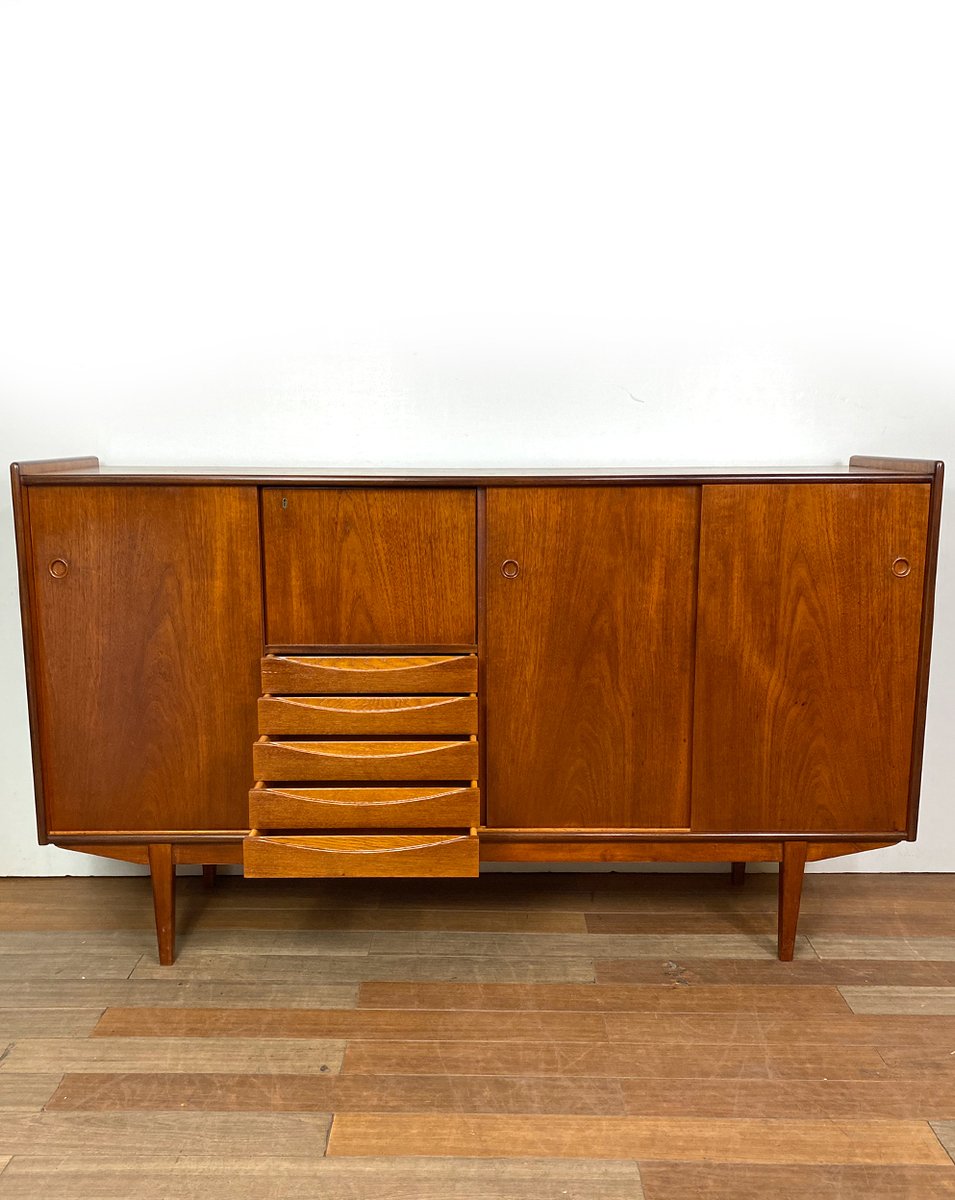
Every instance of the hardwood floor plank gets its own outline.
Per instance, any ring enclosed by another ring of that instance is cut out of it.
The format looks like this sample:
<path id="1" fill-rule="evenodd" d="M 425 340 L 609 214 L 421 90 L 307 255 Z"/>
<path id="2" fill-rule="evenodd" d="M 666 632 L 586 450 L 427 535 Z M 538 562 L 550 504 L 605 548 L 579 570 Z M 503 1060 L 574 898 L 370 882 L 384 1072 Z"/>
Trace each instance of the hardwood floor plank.
<path id="1" fill-rule="evenodd" d="M 84 949 L 75 949 L 42 954 L 28 951 L 4 953 L 0 956 L 0 981 L 22 981 L 28 979 L 80 980 L 85 979 L 123 979 L 128 978 L 142 957 L 140 953 L 133 951 L 88 952 Z"/>
<path id="2" fill-rule="evenodd" d="M 619 1079 L 626 1113 L 631 1116 L 740 1118 L 773 1120 L 798 1119 L 810 1114 L 819 1119 L 845 1120 L 860 1119 L 947 1119 L 955 1114 L 955 1080 L 949 1077 L 913 1080 L 847 1080 L 747 1079 L 743 1087 L 736 1079 L 667 1079 Z"/>
<path id="3" fill-rule="evenodd" d="M 830 1014 L 817 1018 L 806 1013 L 802 1018 L 731 1013 L 726 1015 L 696 1014 L 673 1015 L 655 1014 L 609 1013 L 604 1018 L 610 1041 L 627 1042 L 666 1042 L 701 1045 L 722 1044 L 775 1045 L 852 1046 L 891 1047 L 898 1044 L 942 1049 L 955 1045 L 955 1018 L 883 1015 Z"/>
<path id="4" fill-rule="evenodd" d="M 160 967 L 155 958 L 142 960 L 131 977 L 137 980 L 166 980 L 182 978 L 194 981 L 218 982 L 311 981 L 326 983 L 359 982 L 370 980 L 418 980 L 478 982 L 593 982 L 594 968 L 592 959 L 561 956 L 534 959 L 491 957 L 398 956 L 384 955 L 325 957 L 300 954 L 281 955 L 193 954 L 186 950 L 170 967 Z"/>
<path id="5" fill-rule="evenodd" d="M 938 1017 L 955 1015 L 955 987 L 870 987 L 849 986 L 839 989 L 853 1013 L 862 1014 L 900 1014 L 934 1016 Z"/>
<path id="6" fill-rule="evenodd" d="M 0 1111 L 18 1110 L 25 1111 L 38 1111 L 44 1107 L 54 1094 L 61 1081 L 61 1076 L 59 1072 L 43 1074 L 0 1074 Z"/>
<path id="7" fill-rule="evenodd" d="M 638 1165 L 621 1161 L 523 1159 L 427 1158 L 264 1158 L 182 1156 L 128 1158 L 104 1157 L 84 1163 L 71 1157 L 16 1157 L 10 1164 L 4 1177 L 4 1200 L 77 1200 L 78 1196 L 107 1200 L 296 1200 L 423 1200 L 591 1200 L 643 1200 Z"/>
<path id="8" fill-rule="evenodd" d="M 79 1111 L 126 1111 L 158 1109 L 192 1109 L 202 1111 L 256 1111 L 508 1113 L 516 1114 L 567 1113 L 596 1116 L 628 1112 L 620 1082 L 612 1079 L 539 1077 L 337 1075 L 255 1074 L 78 1073 L 66 1074 L 47 1106 L 50 1110 Z"/>
<path id="9" fill-rule="evenodd" d="M 932 1127 L 942 1145 L 951 1158 L 955 1160 L 955 1120 L 945 1120 L 943 1121 L 932 1121 Z"/>
<path id="10" fill-rule="evenodd" d="M 948 1200 L 955 1195 L 955 1169 L 949 1167 L 877 1166 L 839 1166 L 672 1163 L 640 1162 L 646 1200 L 763 1200 L 771 1195 L 786 1200 L 819 1200 L 823 1196 L 835 1200 Z"/>
<path id="11" fill-rule="evenodd" d="M 166 978 L 160 975 L 154 980 L 35 980 L 0 983 L 0 1020 L 4 1011 L 31 1006 L 42 1008 L 66 1008 L 144 1005 L 172 1007 L 185 1006 L 284 1008 L 355 1007 L 359 988 L 354 984 L 329 985 L 321 982 L 301 984 L 264 981 L 243 983 L 219 982 L 200 982 L 185 978 Z"/>
<path id="12" fill-rule="evenodd" d="M 100 1007 L 82 1008 L 47 1008 L 0 1009 L 0 1042 L 9 1041 L 22 1037 L 73 1037 L 88 1036 L 100 1020 L 104 1010 Z"/>
<path id="13" fill-rule="evenodd" d="M 847 1014 L 850 1010 L 838 990 L 830 986 L 808 986 L 796 987 L 765 984 L 750 986 L 680 986 L 672 982 L 629 986 L 557 984 L 449 984 L 371 981 L 360 984 L 358 1000 L 359 1008 L 491 1010 L 509 1011 L 529 1010 L 667 1013 L 760 1013 L 799 1016 Z"/>
<path id="14" fill-rule="evenodd" d="M 213 1072 L 234 1071 L 253 1073 L 322 1073 L 340 1070 L 345 1042 L 336 1040 L 171 1038 L 95 1038 L 79 1039 L 61 1038 L 57 1039 L 24 1039 L 14 1044 L 0 1064 L 0 1074 L 21 1072 L 36 1073 L 50 1072 L 113 1071 Z"/>
<path id="15" fill-rule="evenodd" d="M 494 932 L 587 932 L 584 913 L 556 911 L 533 911 L 429 909 L 392 910 L 379 908 L 336 909 L 306 907 L 239 907 L 235 904 L 219 904 L 216 893 L 210 898 L 204 896 L 190 904 L 177 903 L 177 924 L 181 933 L 222 930 L 311 930 L 356 931 L 416 930 Z M 140 905 L 109 908 L 99 904 L 94 907 L 13 905 L 0 907 L 0 930 L 76 931 L 153 930 L 154 915 L 145 900 Z"/>
<path id="16" fill-rule="evenodd" d="M 408 932 L 392 932 L 373 933 L 370 954 L 423 955 L 464 955 L 531 958 L 554 955 L 559 956 L 590 955 L 602 958 L 656 958 L 683 955 L 694 957 L 742 959 L 776 957 L 775 934 L 721 935 L 688 934 L 665 936 L 652 935 L 580 934 L 489 934 L 422 931 Z M 799 938 L 796 953 L 801 957 L 815 957 L 807 941 Z"/>
<path id="17" fill-rule="evenodd" d="M 214 1113 L 171 1111 L 130 1112 L 45 1112 L 37 1113 L 7 1113 L 0 1125 L 0 1155 L 70 1156 L 79 1162 L 84 1155 L 94 1164 L 98 1155 L 118 1157 L 163 1154 L 180 1154 L 266 1157 L 319 1154 L 326 1141 L 331 1119 L 330 1114 L 304 1113 Z"/>
<path id="18" fill-rule="evenodd" d="M 836 960 L 806 959 L 784 964 L 761 960 L 693 959 L 680 957 L 656 960 L 612 959 L 595 961 L 597 983 L 605 984 L 657 984 L 666 982 L 693 986 L 701 984 L 722 985 L 731 984 L 745 986 L 785 982 L 796 988 L 809 984 L 834 986 L 955 986 L 955 963 L 925 960 Z"/>
<path id="19" fill-rule="evenodd" d="M 134 1008 L 107 1008 L 93 1033 L 95 1037 L 288 1038 L 342 1038 L 422 1040 L 451 1039 L 469 1041 L 490 1039 L 545 1040 L 592 1039 L 606 1042 L 608 1034 L 605 1018 L 597 1013 L 512 1012 L 504 1023 L 497 1012 L 456 1012 L 451 1010 L 377 1009 L 315 1010 L 290 1009 Z"/>
<path id="20" fill-rule="evenodd" d="M 589 933 L 601 935 L 635 935 L 640 934 L 675 935 L 691 933 L 724 934 L 767 934 L 775 931 L 775 912 L 724 909 L 720 911 L 685 911 L 622 913 L 587 913 L 582 915 Z M 809 939 L 827 935 L 873 936 L 919 938 L 932 936 L 955 937 L 955 905 L 951 911 L 935 911 L 924 905 L 920 908 L 913 905 L 903 911 L 859 905 L 848 911 L 826 909 L 818 912 L 806 911 L 800 913 L 799 932 Z"/>
<path id="21" fill-rule="evenodd" d="M 177 954 L 262 954 L 342 956 L 363 956 L 367 954 L 375 934 L 367 932 L 345 932 L 337 930 L 265 930 L 239 928 L 208 932 L 180 931 L 177 935 Z M 120 929 L 116 931 L 77 933 L 51 932 L 8 932 L 0 934 L 0 954 L 16 954 L 29 950 L 42 956 L 73 951 L 80 947 L 89 954 L 106 954 L 127 951 L 143 955 L 154 951 L 155 931 L 133 931 Z"/>
<path id="22" fill-rule="evenodd" d="M 647 1044 L 576 1042 L 490 1042 L 350 1041 L 347 1046 L 342 1072 L 362 1074 L 497 1075 L 507 1074 L 614 1077 L 720 1078 L 741 1079 L 872 1079 L 890 1075 L 880 1053 L 871 1047 L 808 1046 L 804 1044 L 747 1046 L 713 1044 L 703 1056 L 698 1046 L 675 1044 Z"/>
<path id="23" fill-rule="evenodd" d="M 813 938 L 812 943 L 820 959 L 853 960 L 857 959 L 892 960 L 926 960 L 938 962 L 955 962 L 955 937 L 924 937 L 914 938 L 902 937 L 854 936 L 821 935 Z"/>
<path id="24" fill-rule="evenodd" d="M 336 1114 L 328 1145 L 328 1155 L 468 1155 L 474 1157 L 524 1157 L 531 1152 L 553 1158 L 575 1157 L 804 1164 L 901 1164 L 951 1166 L 950 1160 L 928 1122 L 912 1121 L 766 1121 L 555 1116 L 425 1115 Z"/>

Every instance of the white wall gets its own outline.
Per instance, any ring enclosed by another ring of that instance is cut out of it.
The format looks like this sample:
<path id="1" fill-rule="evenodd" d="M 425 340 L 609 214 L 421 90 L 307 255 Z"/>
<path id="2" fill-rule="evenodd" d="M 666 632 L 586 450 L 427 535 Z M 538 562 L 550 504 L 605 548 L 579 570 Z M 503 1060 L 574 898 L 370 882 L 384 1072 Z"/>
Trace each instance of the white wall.
<path id="1" fill-rule="evenodd" d="M 107 463 L 397 464 L 402 465 L 834 463 L 857 451 L 955 459 L 955 275 L 950 6 L 943 3 L 481 3 L 260 3 L 0 0 L 0 457 L 25 458 L 96 452 Z M 0 873 L 110 872 L 109 863 L 35 845 L 9 498 L 0 517 L 0 753 L 5 781 Z M 836 869 L 949 870 L 955 866 L 955 578 L 955 519 L 944 528 L 920 842 L 836 865 Z"/>

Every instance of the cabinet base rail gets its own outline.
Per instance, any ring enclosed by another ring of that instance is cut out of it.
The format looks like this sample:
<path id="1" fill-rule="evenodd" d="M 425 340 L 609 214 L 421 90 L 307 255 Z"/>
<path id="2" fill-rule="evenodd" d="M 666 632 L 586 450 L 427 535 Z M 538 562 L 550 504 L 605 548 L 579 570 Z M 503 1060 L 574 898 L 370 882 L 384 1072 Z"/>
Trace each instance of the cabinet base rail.
<path id="1" fill-rule="evenodd" d="M 727 841 L 634 842 L 612 841 L 481 841 L 480 861 L 529 862 L 723 862 L 731 865 L 730 882 L 738 887 L 744 883 L 747 862 L 775 862 L 779 864 L 778 903 L 778 959 L 784 962 L 793 960 L 805 867 L 807 862 L 880 848 L 894 843 L 886 841 L 809 841 L 786 838 L 778 841 L 731 842 Z M 175 899 L 176 865 L 201 865 L 206 889 L 214 883 L 217 865 L 243 864 L 242 842 L 173 842 L 168 840 L 132 843 L 62 843 L 64 847 L 150 867 L 160 965 L 171 965 L 175 958 Z"/>

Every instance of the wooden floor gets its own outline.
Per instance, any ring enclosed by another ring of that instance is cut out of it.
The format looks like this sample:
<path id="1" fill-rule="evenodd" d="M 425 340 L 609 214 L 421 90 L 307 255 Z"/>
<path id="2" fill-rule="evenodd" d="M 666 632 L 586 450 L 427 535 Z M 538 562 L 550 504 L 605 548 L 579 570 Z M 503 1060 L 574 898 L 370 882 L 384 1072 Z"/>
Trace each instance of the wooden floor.
<path id="1" fill-rule="evenodd" d="M 179 879 L 179 959 L 171 969 L 157 966 L 148 881 L 128 878 L 0 879 L 0 1198 L 73 1198 L 405 1200 L 661 1200 L 832 1197 L 836 1200 L 955 1197 L 955 935 L 955 875 L 808 875 L 795 963 L 775 961 L 775 875 L 751 875 L 742 889 L 729 886 L 728 874 L 486 875 L 479 880 L 275 882 L 222 878 L 211 893 L 194 877 Z"/>

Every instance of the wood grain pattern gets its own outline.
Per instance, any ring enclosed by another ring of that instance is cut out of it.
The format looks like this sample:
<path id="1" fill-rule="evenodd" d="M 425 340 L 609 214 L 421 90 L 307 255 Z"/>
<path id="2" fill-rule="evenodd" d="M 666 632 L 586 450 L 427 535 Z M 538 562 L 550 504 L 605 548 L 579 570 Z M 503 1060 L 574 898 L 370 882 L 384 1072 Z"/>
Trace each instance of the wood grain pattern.
<path id="1" fill-rule="evenodd" d="M 164 1038 L 137 1037 L 21 1039 L 13 1045 L 0 1064 L 1 1074 L 95 1071 L 190 1073 L 233 1071 L 249 1073 L 325 1073 L 339 1070 L 344 1052 L 344 1041 L 328 1039 L 234 1038 Z"/>
<path id="2" fill-rule="evenodd" d="M 259 741 L 253 744 L 253 773 L 257 779 L 265 781 L 325 781 L 476 780 L 478 772 L 478 750 L 476 741 Z"/>
<path id="3" fill-rule="evenodd" d="M 447 835 L 423 831 L 417 834 L 311 836 L 307 835 L 249 837 L 245 843 L 245 874 L 251 877 L 378 876 L 476 876 L 478 872 L 478 839 L 469 835 Z"/>
<path id="4" fill-rule="evenodd" d="M 844 986 L 840 991 L 852 1011 L 858 1014 L 887 1014 L 944 1016 L 955 1015 L 955 987 L 909 986 Z"/>
<path id="5" fill-rule="evenodd" d="M 681 828 L 689 825 L 689 725 L 692 691 L 699 491 L 693 488 L 495 488 L 487 496 L 487 823 L 493 827 Z M 508 558 L 521 563 L 517 579 L 503 578 L 499 565 Z"/>
<path id="6" fill-rule="evenodd" d="M 837 1200 L 947 1200 L 955 1195 L 955 1171 L 950 1167 L 866 1166 L 765 1165 L 761 1164 L 679 1163 L 641 1162 L 641 1173 L 647 1200 L 763 1200 L 770 1195 L 790 1200 L 817 1200 L 821 1197 L 832 1197 Z"/>
<path id="7" fill-rule="evenodd" d="M 419 956 L 411 955 L 327 956 L 300 954 L 273 954 L 191 953 L 185 949 L 172 967 L 163 967 L 143 957 L 131 975 L 134 980 L 176 979 L 222 984 L 239 983 L 327 984 L 378 981 L 440 981 L 470 983 L 494 982 L 513 983 L 590 983 L 594 977 L 593 959 L 565 956 L 530 959 L 517 958 L 499 959 L 474 956 Z"/>
<path id="8" fill-rule="evenodd" d="M 825 487 L 811 485 L 721 486 L 703 488 L 694 737 L 693 828 L 699 831 L 885 831 L 906 829 L 930 487 L 926 484 Z M 892 573 L 894 559 L 908 558 L 912 571 L 902 579 Z"/>
<path id="9" fill-rule="evenodd" d="M 169 1075 L 162 1073 L 86 1073 L 66 1074 L 47 1107 L 52 1111 L 137 1111 L 184 1107 L 197 1111 L 342 1112 L 408 1112 L 577 1113 L 582 1115 L 625 1114 L 626 1108 L 620 1080 L 577 1077 L 489 1076 L 380 1075 L 284 1074 L 195 1073 L 190 1075 Z"/>
<path id="10" fill-rule="evenodd" d="M 678 960 L 599 959 L 594 962 L 597 981 L 606 984 L 651 984 L 668 983 L 672 985 L 758 985 L 775 983 L 779 977 L 766 959 L 697 958 L 680 956 Z M 830 985 L 836 987 L 862 985 L 955 986 L 955 962 L 918 959 L 879 960 L 875 958 L 828 959 L 800 957 L 787 967 L 786 978 L 794 985 Z"/>
<path id="11" fill-rule="evenodd" d="M 267 641 L 273 645 L 342 644 L 423 645 L 471 643 L 475 638 L 475 492 L 467 489 L 296 489 L 264 488 L 262 494 Z"/>
<path id="12" fill-rule="evenodd" d="M 537 1011 L 594 1011 L 615 1012 L 811 1014 L 817 1016 L 842 1015 L 850 1010 L 836 987 L 816 986 L 754 985 L 682 986 L 674 982 L 629 986 L 483 983 L 479 985 L 417 982 L 388 982 L 368 981 L 360 986 L 358 1003 L 360 1008 L 402 1008 L 519 1011 L 529 1009 Z M 772 968 L 778 979 L 780 969 Z"/>
<path id="13" fill-rule="evenodd" d="M 599 957 L 664 959 L 668 956 L 710 957 L 740 959 L 775 956 L 773 939 L 758 936 L 675 934 L 664 937 L 657 935 L 621 935 L 522 933 L 483 934 L 485 933 L 422 930 L 418 931 L 382 931 L 372 934 L 371 953 L 433 955 L 483 955 L 503 958 L 537 956 L 594 955 Z M 811 956 L 812 952 L 805 940 L 799 940 L 798 947 L 799 956 Z"/>
<path id="14" fill-rule="evenodd" d="M 125 1008 L 113 1007 L 103 1013 L 93 1033 L 95 1037 L 127 1037 L 302 1038 L 419 1039 L 425 1041 L 452 1038 L 467 1041 L 494 1039 L 607 1039 L 608 1031 L 604 1018 L 598 1013 L 537 1012 L 511 1013 L 503 1024 L 498 1013 L 408 1009 L 390 1010 L 362 1009 L 304 1011 L 300 1009 L 169 1009 L 161 1007 Z"/>
<path id="15" fill-rule="evenodd" d="M 472 693 L 477 691 L 478 665 L 476 655 L 386 655 L 318 656 L 301 655 L 297 656 L 266 656 L 261 661 L 262 691 L 268 694 L 294 693 L 311 694 L 374 694 L 382 693 L 439 694 Z"/>
<path id="16" fill-rule="evenodd" d="M 250 826 L 257 829 L 400 828 L 433 828 L 476 827 L 480 819 L 480 790 L 475 787 L 422 787 L 272 788 L 259 786 L 249 792 Z"/>
<path id="17" fill-rule="evenodd" d="M 256 1155 L 262 1156 L 309 1155 L 324 1145 L 330 1125 L 330 1116 L 316 1113 L 283 1114 L 276 1116 L 266 1113 L 193 1113 L 187 1111 L 94 1113 L 74 1112 L 7 1113 L 0 1125 L 0 1154 L 78 1158 L 82 1156 L 123 1155 L 134 1157 L 153 1154 Z"/>
<path id="18" fill-rule="evenodd" d="M 18 928 L 0 934 L 0 963 L 15 956 L 21 977 L 0 984 L 0 1156 L 3 1196 L 227 1196 L 438 1197 L 491 1196 L 491 1166 L 502 1197 L 548 1196 L 547 1187 L 596 1200 L 631 1196 L 638 1167 L 659 1196 L 812 1195 L 933 1197 L 955 1176 L 945 1145 L 955 1137 L 955 962 L 922 958 L 803 958 L 785 966 L 766 958 L 688 958 L 680 945 L 701 945 L 700 924 L 731 914 L 772 922 L 776 874 L 754 874 L 740 893 L 721 875 L 592 875 L 472 880 L 315 882 L 315 896 L 296 884 L 223 877 L 220 895 L 207 896 L 197 875 L 182 878 L 181 953 L 175 966 L 162 969 L 147 952 L 128 978 L 95 978 L 96 965 L 128 952 L 130 966 L 151 940 L 143 924 L 123 927 L 122 913 L 148 914 L 148 883 L 144 878 L 0 880 L 0 904 L 21 913 Z M 805 880 L 808 909 L 858 917 L 879 901 L 907 926 L 898 941 L 841 934 L 837 947 L 900 952 L 902 939 L 947 953 L 946 940 L 918 934 L 920 917 L 951 908 L 955 878 L 811 875 Z M 59 977 L 48 968 L 78 936 L 47 928 L 71 903 L 80 915 L 110 909 L 109 927 L 79 933 L 91 978 Z M 609 960 L 579 950 L 626 951 L 649 942 L 623 924 L 654 915 L 668 903 L 673 924 L 654 957 Z M 327 919 L 338 903 L 359 929 L 256 928 L 255 918 Z M 466 932 L 468 921 L 541 921 L 539 935 L 509 929 Z M 218 932 L 196 932 L 196 915 L 218 906 L 233 924 Z M 843 994 L 831 981 L 893 977 L 907 979 L 905 991 L 854 982 Z M 609 985 L 592 982 L 609 965 L 651 982 Z M 900 1013 L 853 1013 L 858 1005 L 898 1005 Z M 547 923 L 567 920 L 565 946 Z M 330 1113 L 337 1127 L 324 1156 Z M 585 934 L 586 917 L 605 929 Z M 616 1166 L 631 1175 L 599 1174 Z"/>
<path id="19" fill-rule="evenodd" d="M 579 1160 L 555 1162 L 538 1158 L 510 1160 L 455 1158 L 410 1158 L 398 1162 L 388 1159 L 326 1159 L 308 1156 L 252 1158 L 245 1156 L 188 1155 L 140 1156 L 133 1160 L 99 1156 L 94 1163 L 50 1157 L 19 1157 L 12 1162 L 4 1179 L 5 1200 L 73 1200 L 94 1195 L 101 1200 L 167 1200 L 171 1197 L 211 1200 L 312 1200 L 331 1200 L 449 1200 L 559 1200 L 643 1200 L 639 1174 L 636 1163 Z"/>
<path id="20" fill-rule="evenodd" d="M 8 1008 L 0 1012 L 0 1040 L 9 1041 L 24 1037 L 84 1037 L 90 1035 L 103 1016 L 102 1008 L 54 1008 L 26 1007 L 21 1009 Z"/>
<path id="21" fill-rule="evenodd" d="M 679 1119 L 555 1116 L 500 1117 L 492 1114 L 471 1116 L 336 1114 L 328 1145 L 328 1155 L 361 1155 L 466 1154 L 470 1156 L 521 1157 L 531 1153 L 557 1157 L 588 1157 L 633 1159 L 720 1160 L 725 1162 L 902 1164 L 952 1166 L 950 1161 L 927 1123 L 912 1121 L 856 1121 L 844 1126 L 828 1121 L 801 1120 L 778 1123 L 769 1139 L 762 1121 Z"/>
<path id="22" fill-rule="evenodd" d="M 158 977 L 150 980 L 122 978 L 103 979 L 37 978 L 14 983 L 0 982 L 0 1020 L 4 1011 L 32 1004 L 41 1007 L 61 1005 L 66 1008 L 97 1004 L 104 1008 L 109 1005 L 215 1006 L 266 1007 L 279 1004 L 284 1007 L 311 1008 L 326 1006 L 340 1008 L 357 1002 L 357 985 L 352 983 L 334 984 L 314 979 L 305 983 L 291 981 L 277 982 L 271 979 L 237 983 L 227 978 L 210 981 L 171 977 L 169 972 L 163 971 Z"/>
<path id="23" fill-rule="evenodd" d="M 248 746 L 255 736 L 256 665 L 261 649 L 258 574 L 258 522 L 255 490 L 242 488 L 57 486 L 38 490 L 30 496 L 40 741 L 50 832 L 71 830 L 114 831 L 243 829 L 248 778 Z M 48 567 L 57 558 L 69 564 L 65 578 L 53 578 Z"/>
<path id="24" fill-rule="evenodd" d="M 12 463 L 10 467 L 13 516 L 17 559 L 20 611 L 34 784 L 34 794 L 38 842 L 42 845 L 48 843 L 47 832 L 49 822 L 44 791 L 43 761 L 40 751 L 40 717 L 37 693 L 38 670 L 33 590 L 34 567 L 30 531 L 29 498 L 22 481 L 22 472 L 28 468 L 41 476 L 68 468 L 98 468 L 100 462 L 94 457 L 76 459 L 44 460 L 33 463 Z"/>
<path id="25" fill-rule="evenodd" d="M 365 1042 L 349 1039 L 342 1073 L 469 1075 L 536 1075 L 656 1078 L 663 1076 L 696 1081 L 702 1079 L 819 1079 L 827 1075 L 840 1079 L 905 1078 L 904 1066 L 894 1076 L 883 1060 L 885 1052 L 870 1046 L 731 1044 L 712 1045 L 704 1056 L 697 1044 L 671 1043 L 638 1044 L 585 1041 L 483 1041 L 478 1044 L 460 1042 L 379 1040 Z M 924 1061 L 938 1070 L 937 1051 L 926 1054 Z"/>
<path id="26" fill-rule="evenodd" d="M 0 1075 L 0 1113 L 8 1111 L 40 1111 L 51 1099 L 61 1081 L 61 1074 L 57 1072 L 46 1074 L 19 1074 L 15 1076 Z"/>
<path id="27" fill-rule="evenodd" d="M 28 952 L 8 952 L 0 955 L 0 981 L 14 981 L 54 979 L 64 982 L 68 980 L 93 980 L 126 979 L 140 960 L 141 952 L 90 952 L 80 949 L 46 953 Z"/>
<path id="28" fill-rule="evenodd" d="M 412 735 L 418 734 L 459 735 L 478 734 L 477 696 L 263 696 L 258 703 L 259 733 L 275 735 L 349 735 L 357 737 L 392 734 Z"/>
<path id="29" fill-rule="evenodd" d="M 955 1082 L 949 1077 L 922 1077 L 915 1079 L 747 1079 L 743 1081 L 715 1078 L 695 1080 L 688 1086 L 686 1079 L 646 1078 L 620 1079 L 619 1084 L 626 1115 L 636 1116 L 764 1119 L 768 1134 L 772 1132 L 771 1122 L 813 1118 L 844 1122 L 860 1120 L 931 1120 L 947 1116 L 955 1102 Z"/>

